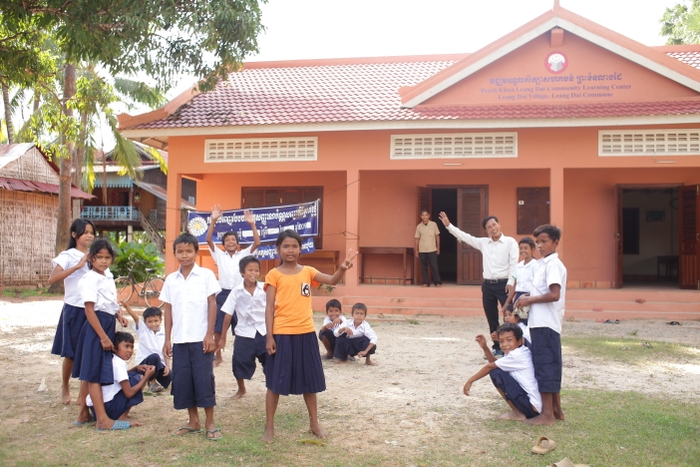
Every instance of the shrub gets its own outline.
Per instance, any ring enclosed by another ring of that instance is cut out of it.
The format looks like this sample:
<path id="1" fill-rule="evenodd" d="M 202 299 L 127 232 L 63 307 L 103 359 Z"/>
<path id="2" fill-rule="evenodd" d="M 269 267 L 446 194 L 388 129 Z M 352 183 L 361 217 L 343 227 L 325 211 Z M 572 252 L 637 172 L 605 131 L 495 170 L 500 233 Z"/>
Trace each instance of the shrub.
<path id="1" fill-rule="evenodd" d="M 110 268 L 115 277 L 124 276 L 128 276 L 130 271 L 132 271 L 136 282 L 144 282 L 148 275 L 147 269 L 155 269 L 154 275 L 163 275 L 164 271 L 164 262 L 156 245 L 149 243 L 143 244 L 137 243 L 133 242 L 122 242 L 117 246 L 115 246 L 115 257 L 112 266 Z"/>

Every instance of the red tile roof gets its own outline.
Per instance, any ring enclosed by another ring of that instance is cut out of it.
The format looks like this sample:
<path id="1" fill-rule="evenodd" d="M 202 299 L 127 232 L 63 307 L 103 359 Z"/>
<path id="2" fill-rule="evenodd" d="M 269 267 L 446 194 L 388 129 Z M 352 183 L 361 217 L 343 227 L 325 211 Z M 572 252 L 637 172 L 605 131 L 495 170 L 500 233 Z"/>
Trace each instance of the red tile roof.
<path id="1" fill-rule="evenodd" d="M 667 52 L 667 56 L 668 55 L 682 62 L 695 68 L 700 69 L 700 51 L 680 51 L 678 52 Z"/>

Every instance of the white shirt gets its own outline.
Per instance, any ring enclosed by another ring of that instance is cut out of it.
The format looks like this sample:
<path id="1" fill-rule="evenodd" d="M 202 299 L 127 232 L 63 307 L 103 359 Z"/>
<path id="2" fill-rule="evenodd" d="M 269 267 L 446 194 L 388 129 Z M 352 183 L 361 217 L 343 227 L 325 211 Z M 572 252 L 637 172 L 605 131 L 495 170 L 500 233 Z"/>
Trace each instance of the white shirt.
<path id="1" fill-rule="evenodd" d="M 531 352 L 526 346 L 522 345 L 494 362 L 498 367 L 512 376 L 515 380 L 525 391 L 531 404 L 538 412 L 542 412 L 542 402 L 537 382 L 535 378 L 534 369 Z"/>
<path id="2" fill-rule="evenodd" d="M 529 327 L 521 322 L 516 323 L 518 324 L 518 325 L 521 329 L 523 334 L 523 338 L 525 339 L 529 342 L 531 342 Z"/>
<path id="3" fill-rule="evenodd" d="M 136 357 L 136 361 L 140 363 L 150 355 L 154 353 L 158 354 L 163 365 L 166 365 L 163 349 L 165 341 L 165 333 L 162 325 L 157 332 L 153 332 L 146 324 L 142 318 L 139 318 L 138 323 L 135 323 L 138 339 L 138 343 Z"/>
<path id="4" fill-rule="evenodd" d="M 340 315 L 339 318 L 341 319 L 341 323 L 333 326 L 327 329 L 334 331 L 340 328 L 345 327 L 347 326 L 348 322 L 348 321 L 344 316 Z M 328 324 L 332 323 L 332 321 L 327 315 L 324 319 L 322 326 L 326 326 Z"/>
<path id="5" fill-rule="evenodd" d="M 103 398 L 103 402 L 106 403 L 112 400 L 122 389 L 121 382 L 129 380 L 127 363 L 115 354 L 112 354 L 113 378 L 113 383 L 111 384 L 102 386 Z M 87 406 L 93 407 L 93 403 L 89 394 L 86 399 Z"/>
<path id="6" fill-rule="evenodd" d="M 212 257 L 218 268 L 219 284 L 222 289 L 233 290 L 238 284 L 242 283 L 243 279 L 239 267 L 240 260 L 245 257 L 251 255 L 252 245 L 231 255 L 227 252 L 218 248 L 211 252 Z"/>
<path id="7" fill-rule="evenodd" d="M 64 280 L 64 302 L 69 305 L 77 307 L 84 307 L 84 302 L 82 298 L 78 284 L 81 278 L 90 270 L 87 261 L 85 265 L 68 276 Z M 60 266 L 64 271 L 78 264 L 85 254 L 75 248 L 71 248 L 60 253 L 57 257 L 52 260 L 53 267 Z"/>
<path id="8" fill-rule="evenodd" d="M 376 334 L 371 327 L 367 321 L 363 321 L 358 327 L 355 327 L 355 320 L 351 318 L 347 320 L 345 327 L 349 328 L 354 333 L 351 335 L 347 333 L 347 338 L 351 339 L 360 337 L 365 336 L 369 338 L 371 343 L 376 345 L 378 339 Z M 339 335 L 346 332 L 345 331 L 341 332 L 341 326 L 334 330 L 335 337 L 341 336 Z"/>
<path id="9" fill-rule="evenodd" d="M 528 326 L 531 328 L 548 327 L 561 334 L 561 326 L 565 310 L 565 296 L 567 276 L 567 271 L 556 252 L 538 260 L 538 264 L 534 275 L 531 296 L 536 296 L 543 295 L 549 292 L 551 285 L 556 284 L 561 286 L 559 300 L 555 302 L 543 303 L 532 303 L 528 318 Z"/>
<path id="10" fill-rule="evenodd" d="M 514 281 L 513 277 L 516 273 L 516 267 L 519 255 L 518 245 L 515 239 L 502 234 L 497 241 L 493 241 L 491 237 L 475 237 L 460 230 L 451 223 L 446 229 L 459 240 L 469 245 L 478 250 L 482 253 L 483 275 L 484 280 L 508 279 L 508 284 L 512 285 Z"/>
<path id="11" fill-rule="evenodd" d="M 187 278 L 183 276 L 180 269 L 167 276 L 160 295 L 160 299 L 171 305 L 172 315 L 172 333 L 171 340 L 173 344 L 190 343 L 203 341 L 207 333 L 209 316 L 208 297 L 221 291 L 220 287 L 213 272 L 206 268 L 201 267 L 195 263 Z"/>
<path id="12" fill-rule="evenodd" d="M 80 280 L 78 284 L 82 299 L 82 306 L 88 302 L 93 302 L 95 311 L 100 311 L 114 315 L 119 311 L 120 307 L 118 301 L 115 283 L 113 278 L 96 272 L 90 269 Z"/>
<path id="13" fill-rule="evenodd" d="M 515 286 L 515 292 L 521 292 L 530 293 L 532 286 L 532 282 L 534 277 L 534 273 L 537 267 L 537 260 L 531 259 L 526 265 L 523 260 L 517 264 L 515 277 L 516 281 Z"/>
<path id="14" fill-rule="evenodd" d="M 220 309 L 225 313 L 232 315 L 235 311 L 238 321 L 235 330 L 235 335 L 250 338 L 254 338 L 258 331 L 262 336 L 266 335 L 265 313 L 266 305 L 266 295 L 263 282 L 256 282 L 256 286 L 252 295 L 245 289 L 244 283 L 240 284 L 233 289 Z"/>

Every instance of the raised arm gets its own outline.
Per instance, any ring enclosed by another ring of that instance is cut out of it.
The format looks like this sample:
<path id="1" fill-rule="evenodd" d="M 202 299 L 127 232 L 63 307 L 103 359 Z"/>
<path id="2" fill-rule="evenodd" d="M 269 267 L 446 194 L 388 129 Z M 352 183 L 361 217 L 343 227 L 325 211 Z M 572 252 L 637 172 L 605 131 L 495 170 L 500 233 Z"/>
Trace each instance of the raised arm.
<path id="1" fill-rule="evenodd" d="M 124 301 L 120 302 L 120 303 L 131 317 L 133 320 L 136 328 L 138 329 L 139 321 L 139 317 L 131 307 Z"/>
<path id="2" fill-rule="evenodd" d="M 216 222 L 217 222 L 221 215 L 221 210 L 219 204 L 213 206 L 211 218 L 212 220 L 207 231 L 206 240 L 210 250 L 212 252 L 217 248 L 213 240 L 213 234 L 215 227 Z"/>
<path id="3" fill-rule="evenodd" d="M 332 276 L 324 273 L 319 272 L 314 276 L 313 280 L 317 282 L 327 284 L 334 285 L 338 283 L 344 275 L 346 271 L 352 267 L 354 258 L 357 256 L 358 252 L 350 249 L 346 258 L 340 265 L 338 269 Z"/>
<path id="4" fill-rule="evenodd" d="M 56 265 L 52 271 L 48 280 L 48 283 L 51 284 L 63 280 L 72 274 L 76 271 L 82 268 L 86 264 L 88 257 L 86 253 L 80 260 L 77 264 L 64 270 L 62 266 Z"/>
<path id="5" fill-rule="evenodd" d="M 254 216 L 249 210 L 244 210 L 244 218 L 247 223 L 251 226 L 253 234 L 253 243 L 251 246 L 251 254 L 259 247 L 261 242 L 260 240 L 259 233 L 257 229 Z"/>
<path id="6" fill-rule="evenodd" d="M 449 218 L 442 210 L 439 214 L 439 217 L 443 224 L 449 232 L 459 240 L 467 244 L 480 251 L 482 249 L 481 245 L 476 238 L 469 234 L 460 230 L 460 229 L 451 224 Z"/>

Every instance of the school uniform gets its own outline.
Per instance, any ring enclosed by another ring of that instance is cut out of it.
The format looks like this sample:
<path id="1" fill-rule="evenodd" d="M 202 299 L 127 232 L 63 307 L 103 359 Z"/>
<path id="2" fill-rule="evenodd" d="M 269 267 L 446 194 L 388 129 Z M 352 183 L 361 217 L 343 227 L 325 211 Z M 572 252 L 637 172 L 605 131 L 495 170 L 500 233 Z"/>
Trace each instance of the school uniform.
<path id="1" fill-rule="evenodd" d="M 488 372 L 494 385 L 504 393 L 507 400 L 511 401 L 528 419 L 539 415 L 542 409 L 542 401 L 535 374 L 531 351 L 525 346 L 520 346 L 494 362 L 498 368 Z"/>
<path id="2" fill-rule="evenodd" d="M 352 335 L 347 333 L 340 328 L 336 329 L 334 333 L 337 338 L 336 345 L 333 356 L 341 360 L 347 360 L 348 356 L 355 356 L 360 352 L 365 350 L 370 343 L 374 345 L 367 354 L 374 354 L 376 350 L 377 334 L 373 330 L 368 322 L 363 320 L 359 326 L 355 327 L 355 322 L 352 318 L 347 320 L 346 327 L 352 331 Z"/>
<path id="3" fill-rule="evenodd" d="M 541 393 L 559 393 L 561 388 L 562 371 L 561 328 L 564 313 L 567 275 L 567 271 L 556 252 L 538 260 L 538 264 L 534 275 L 531 296 L 544 295 L 550 291 L 549 287 L 554 284 L 560 285 L 560 298 L 556 302 L 542 303 L 532 303 L 528 318 L 528 326 L 530 331 L 532 356 L 535 369 L 535 373 Z"/>
<path id="4" fill-rule="evenodd" d="M 84 266 L 75 271 L 64 279 L 64 303 L 56 331 L 51 353 L 72 359 L 74 359 L 78 340 L 82 328 L 86 321 L 84 306 L 78 285 L 79 280 L 90 270 L 87 261 Z M 74 248 L 62 252 L 52 260 L 53 269 L 58 265 L 64 270 L 71 268 L 79 263 L 86 254 Z"/>
<path id="5" fill-rule="evenodd" d="M 525 338 L 525 345 L 529 348 L 531 344 L 531 339 L 529 327 L 524 323 L 522 321 L 517 323 L 517 325 L 521 328 L 523 335 L 524 340 Z"/>
<path id="6" fill-rule="evenodd" d="M 86 321 L 79 336 L 72 376 L 92 383 L 111 384 L 113 380 L 112 357 L 112 351 L 103 349 L 98 335 L 90 323 Z M 115 336 L 116 314 L 119 310 L 120 306 L 117 300 L 116 286 L 113 278 L 91 270 L 80 279 L 78 285 L 84 303 L 90 302 L 94 303 L 95 314 L 102 328 L 109 339 L 113 341 Z"/>
<path id="7" fill-rule="evenodd" d="M 127 362 L 122 359 L 115 354 L 112 354 L 113 379 L 111 384 L 103 385 L 102 390 L 104 406 L 109 418 L 115 420 L 119 419 L 128 409 L 143 402 L 143 395 L 142 391 L 137 392 L 133 397 L 127 399 L 120 382 L 128 380 L 131 387 L 133 387 L 141 381 L 142 375 L 137 372 L 128 372 Z M 86 399 L 86 403 L 95 418 L 94 404 L 89 394 Z"/>
<path id="8" fill-rule="evenodd" d="M 216 298 L 217 304 L 217 317 L 214 330 L 215 333 L 221 333 L 225 314 L 222 310 L 222 306 L 226 301 L 231 291 L 238 285 L 244 281 L 240 272 L 239 265 L 241 259 L 252 254 L 252 245 L 248 247 L 236 252 L 232 255 L 222 249 L 216 248 L 211 252 L 212 258 L 218 267 L 219 284 L 221 288 L 221 292 L 217 294 Z M 232 335 L 234 335 L 234 331 L 237 324 L 237 317 L 235 313 L 232 315 L 231 328 Z"/>
<path id="9" fill-rule="evenodd" d="M 165 376 L 163 374 L 166 367 L 166 361 L 163 353 L 163 349 L 165 341 L 165 333 L 162 325 L 156 333 L 148 328 L 142 317 L 135 324 L 138 338 L 138 343 L 135 361 L 140 362 L 139 365 L 153 365 L 156 369 L 154 377 L 165 389 L 169 386 L 172 380 L 172 372 Z"/>
<path id="10" fill-rule="evenodd" d="M 329 328 L 325 330 L 319 330 L 318 336 L 319 340 L 323 341 L 324 336 L 328 341 L 333 352 L 336 345 L 337 338 L 334 332 L 338 329 L 346 326 L 348 321 L 345 317 L 340 315 L 341 323 Z M 324 319 L 322 326 L 332 323 L 332 321 L 327 315 Z"/>
<path id="11" fill-rule="evenodd" d="M 245 287 L 245 283 L 242 282 L 232 290 L 222 308 L 223 312 L 229 315 L 238 315 L 238 324 L 235 329 L 235 338 L 233 348 L 232 369 L 235 379 L 251 379 L 256 369 L 256 358 L 263 367 L 263 372 L 267 362 L 265 313 L 266 305 L 266 293 L 262 283 L 257 281 L 252 295 Z"/>
<path id="12" fill-rule="evenodd" d="M 515 276 L 514 277 L 516 281 L 515 286 L 515 295 L 513 301 L 514 304 L 520 296 L 531 292 L 532 286 L 532 282 L 534 278 L 534 274 L 537 267 L 537 260 L 531 259 L 527 264 L 523 261 L 520 261 L 516 266 Z"/>
<path id="13" fill-rule="evenodd" d="M 221 289 L 212 271 L 195 264 L 186 279 L 179 269 L 167 276 L 160 295 L 160 299 L 171 305 L 172 327 L 171 341 L 173 345 L 172 376 L 172 395 L 175 409 L 185 409 L 191 407 L 212 407 L 216 405 L 213 365 L 214 353 L 203 353 L 203 341 L 207 335 L 209 319 L 208 296 L 219 293 Z"/>

